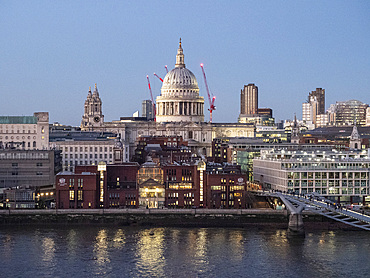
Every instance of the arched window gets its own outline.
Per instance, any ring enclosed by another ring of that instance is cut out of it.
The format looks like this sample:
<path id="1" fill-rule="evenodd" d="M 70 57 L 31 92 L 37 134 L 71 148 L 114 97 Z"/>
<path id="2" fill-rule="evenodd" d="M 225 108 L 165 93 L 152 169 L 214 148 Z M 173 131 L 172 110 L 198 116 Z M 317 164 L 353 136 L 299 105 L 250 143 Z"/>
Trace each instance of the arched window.
<path id="1" fill-rule="evenodd" d="M 33 148 L 36 148 L 36 141 L 33 141 Z"/>

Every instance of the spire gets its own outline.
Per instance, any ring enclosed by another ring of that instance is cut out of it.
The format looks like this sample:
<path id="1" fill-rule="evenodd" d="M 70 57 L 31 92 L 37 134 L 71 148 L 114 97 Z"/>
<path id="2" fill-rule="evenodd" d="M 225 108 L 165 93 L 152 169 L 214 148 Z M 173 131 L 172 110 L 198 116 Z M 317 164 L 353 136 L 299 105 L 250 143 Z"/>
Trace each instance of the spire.
<path id="1" fill-rule="evenodd" d="M 177 50 L 176 61 L 175 67 L 178 68 L 185 68 L 184 57 L 182 46 L 181 39 L 180 37 L 178 52 Z"/>
<path id="2" fill-rule="evenodd" d="M 296 113 L 294 113 L 294 127 L 298 127 L 297 118 L 296 117 Z"/>
<path id="3" fill-rule="evenodd" d="M 97 84 L 95 83 L 94 93 L 93 94 L 94 96 L 98 96 L 99 97 L 98 89 L 97 88 Z"/>
<path id="4" fill-rule="evenodd" d="M 91 97 L 92 96 L 91 87 L 90 85 L 88 93 L 88 97 Z"/>

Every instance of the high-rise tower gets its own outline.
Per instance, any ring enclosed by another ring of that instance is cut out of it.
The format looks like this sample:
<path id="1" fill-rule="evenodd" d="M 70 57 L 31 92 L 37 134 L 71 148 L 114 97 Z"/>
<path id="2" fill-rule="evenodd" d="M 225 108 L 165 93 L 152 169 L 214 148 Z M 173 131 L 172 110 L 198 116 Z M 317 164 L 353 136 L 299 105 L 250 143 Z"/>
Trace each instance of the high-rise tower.
<path id="1" fill-rule="evenodd" d="M 326 113 L 325 108 L 325 89 L 320 88 L 316 88 L 316 90 L 309 93 L 307 102 L 303 103 L 302 106 L 302 120 L 306 122 L 310 122 L 312 123 L 314 127 L 325 125 L 324 123 L 320 123 L 320 119 L 322 119 L 324 114 Z"/>
<path id="2" fill-rule="evenodd" d="M 258 87 L 253 84 L 247 84 L 249 85 L 244 85 L 244 87 L 241 91 L 241 105 L 240 114 L 247 115 L 257 115 L 258 113 Z"/>
<path id="3" fill-rule="evenodd" d="M 102 113 L 102 102 L 99 96 L 99 92 L 98 91 L 97 86 L 95 83 L 95 88 L 93 93 L 91 92 L 91 88 L 90 86 L 88 94 L 84 107 L 84 114 L 82 118 L 81 127 L 82 130 L 90 130 L 95 127 L 102 127 L 104 122 L 104 116 Z"/>

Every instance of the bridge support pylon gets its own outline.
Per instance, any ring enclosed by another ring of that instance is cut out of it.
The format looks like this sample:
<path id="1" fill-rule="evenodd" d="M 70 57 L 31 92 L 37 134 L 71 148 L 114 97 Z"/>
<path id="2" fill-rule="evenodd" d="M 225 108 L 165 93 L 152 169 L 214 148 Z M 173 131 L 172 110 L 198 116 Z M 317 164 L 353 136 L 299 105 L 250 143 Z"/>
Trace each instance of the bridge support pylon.
<path id="1" fill-rule="evenodd" d="M 291 213 L 289 216 L 289 220 L 288 227 L 289 231 L 293 234 L 302 235 L 300 234 L 305 234 L 304 225 L 302 215 L 301 213 Z"/>

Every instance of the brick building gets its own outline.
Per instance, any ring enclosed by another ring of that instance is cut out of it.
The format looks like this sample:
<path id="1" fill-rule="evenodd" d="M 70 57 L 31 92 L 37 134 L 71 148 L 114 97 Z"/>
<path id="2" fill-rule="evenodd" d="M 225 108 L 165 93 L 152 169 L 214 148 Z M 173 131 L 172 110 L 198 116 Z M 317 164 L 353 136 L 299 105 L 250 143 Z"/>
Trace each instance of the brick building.
<path id="1" fill-rule="evenodd" d="M 213 163 L 215 164 L 208 164 L 206 171 L 206 198 L 206 207 L 211 208 L 235 208 L 239 209 L 243 208 L 247 208 L 248 174 L 242 174 L 241 169 L 239 165 L 219 164 Z"/>

